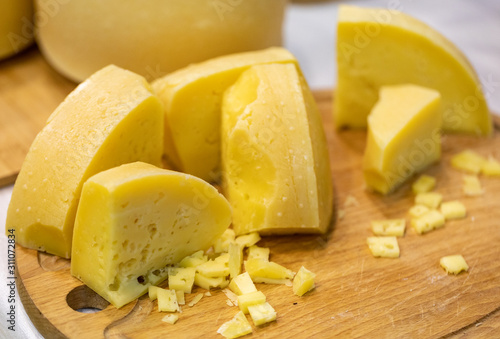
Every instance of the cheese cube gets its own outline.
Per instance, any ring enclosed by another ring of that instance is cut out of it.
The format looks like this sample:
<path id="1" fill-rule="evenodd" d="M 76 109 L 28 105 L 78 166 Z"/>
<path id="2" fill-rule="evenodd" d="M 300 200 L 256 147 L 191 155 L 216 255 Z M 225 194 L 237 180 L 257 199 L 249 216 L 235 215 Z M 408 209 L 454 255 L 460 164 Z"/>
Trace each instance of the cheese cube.
<path id="1" fill-rule="evenodd" d="M 210 260 L 196 267 L 196 271 L 204 276 L 212 278 L 229 276 L 230 272 L 228 262 L 224 262 L 220 260 L 218 261 L 214 260 Z"/>
<path id="2" fill-rule="evenodd" d="M 6 229 L 15 229 L 16 241 L 22 246 L 43 251 L 66 258 L 70 258 L 74 223 L 82 187 L 85 181 L 94 174 L 119 165 L 135 161 L 142 161 L 157 165 L 161 164 L 163 124 L 162 108 L 158 98 L 154 96 L 144 78 L 115 66 L 108 66 L 99 71 L 77 87 L 59 106 L 50 117 L 33 142 L 15 184 L 7 215 Z"/>
<path id="3" fill-rule="evenodd" d="M 474 175 L 464 175 L 463 178 L 463 191 L 466 196 L 479 196 L 484 194 L 484 190 L 482 187 L 478 177 Z"/>
<path id="4" fill-rule="evenodd" d="M 465 260 L 462 255 L 452 255 L 450 256 L 446 256 L 441 258 L 440 260 L 440 264 L 443 268 L 449 274 L 453 274 L 457 275 L 458 274 L 462 271 L 468 271 L 468 266 Z"/>
<path id="5" fill-rule="evenodd" d="M 269 260 L 270 250 L 269 248 L 265 248 L 256 246 L 257 245 L 253 245 L 248 248 L 248 260 L 253 259 L 260 259 Z"/>
<path id="6" fill-rule="evenodd" d="M 198 286 L 207 290 L 209 290 L 213 288 L 224 288 L 230 283 L 223 276 L 215 277 L 208 277 L 202 274 L 198 273 L 195 274 L 195 279 L 194 283 Z"/>
<path id="7" fill-rule="evenodd" d="M 161 288 L 157 286 L 149 286 L 148 289 L 148 296 L 151 301 L 152 299 L 152 301 L 157 299 L 157 290 Z"/>
<path id="8" fill-rule="evenodd" d="M 486 160 L 480 155 L 474 151 L 470 150 L 466 150 L 452 157 L 451 162 L 452 166 L 458 169 L 475 174 L 478 174 L 483 166 Z"/>
<path id="9" fill-rule="evenodd" d="M 244 262 L 245 269 L 249 274 L 253 281 L 255 277 L 269 278 L 272 279 L 292 279 L 294 275 L 292 271 L 274 262 L 269 261 L 262 259 L 251 259 Z"/>
<path id="10" fill-rule="evenodd" d="M 493 157 L 489 157 L 483 164 L 481 169 L 481 173 L 488 176 L 500 176 L 500 162 L 494 158 Z"/>
<path id="11" fill-rule="evenodd" d="M 412 227 L 418 234 L 422 234 L 444 226 L 445 222 L 445 217 L 439 211 L 435 210 L 430 210 L 424 214 L 419 217 L 412 219 L 411 222 Z"/>
<path id="12" fill-rule="evenodd" d="M 178 305 L 175 291 L 173 290 L 163 289 L 161 288 L 157 290 L 158 307 L 158 311 L 161 312 L 176 312 L 180 310 Z"/>
<path id="13" fill-rule="evenodd" d="M 403 236 L 405 232 L 406 223 L 406 219 L 390 219 L 388 220 L 380 220 L 372 221 L 371 224 L 372 230 L 375 235 L 382 236 Z"/>
<path id="14" fill-rule="evenodd" d="M 240 274 L 232 279 L 229 285 L 229 287 L 234 293 L 238 295 L 246 294 L 250 293 L 258 291 L 257 290 L 248 272 L 247 272 Z"/>
<path id="15" fill-rule="evenodd" d="M 260 291 L 257 291 L 245 294 L 239 295 L 237 299 L 239 308 L 244 314 L 248 314 L 248 306 L 253 305 L 264 303 L 266 299 L 265 295 Z"/>
<path id="16" fill-rule="evenodd" d="M 293 64 L 256 65 L 244 72 L 235 84 L 225 92 L 222 109 L 222 152 L 224 189 L 233 209 L 233 227 L 237 235 L 257 232 L 261 234 L 310 233 L 325 233 L 330 223 L 333 210 L 333 190 L 326 139 L 320 115 L 310 91 L 303 77 Z"/>
<path id="17" fill-rule="evenodd" d="M 175 71 L 153 82 L 152 86 L 164 104 L 165 110 L 165 142 L 164 147 L 167 158 L 181 171 L 197 176 L 208 181 L 215 181 L 219 178 L 220 170 L 220 140 L 221 102 L 224 91 L 235 82 L 240 74 L 253 65 L 272 63 L 298 63 L 293 55 L 283 48 L 270 48 L 265 50 L 228 55 L 216 58 Z"/>
<path id="18" fill-rule="evenodd" d="M 178 314 L 168 314 L 162 318 L 162 321 L 169 324 L 174 324 L 178 321 L 179 317 Z"/>
<path id="19" fill-rule="evenodd" d="M 135 299 L 147 291 L 149 285 L 155 285 L 167 278 L 166 266 L 175 264 L 188 255 L 197 251 L 208 248 L 223 232 L 231 223 L 231 209 L 224 197 L 212 186 L 198 178 L 185 174 L 162 169 L 146 164 L 138 162 L 120 166 L 100 173 L 90 178 L 84 185 L 76 217 L 71 266 L 71 273 L 115 306 L 120 307 Z"/>
<path id="20" fill-rule="evenodd" d="M 248 310 L 253 321 L 256 326 L 259 326 L 276 320 L 277 315 L 275 309 L 267 302 L 263 302 L 265 303 L 254 305 L 248 306 Z"/>
<path id="21" fill-rule="evenodd" d="M 430 210 L 428 206 L 422 205 L 417 204 L 417 205 L 412 206 L 409 211 L 410 216 L 414 218 L 417 218 L 424 214 Z"/>
<path id="22" fill-rule="evenodd" d="M 244 313 L 240 311 L 235 315 L 233 319 L 225 323 L 219 328 L 217 332 L 226 338 L 236 338 L 252 333 L 252 328 L 246 317 Z"/>
<path id="23" fill-rule="evenodd" d="M 229 266 L 230 278 L 234 278 L 240 274 L 241 270 L 241 266 L 243 262 L 243 249 L 238 244 L 232 243 L 231 243 L 229 247 Z"/>
<path id="24" fill-rule="evenodd" d="M 196 268 L 190 267 L 184 268 L 169 268 L 168 273 L 168 278 L 169 288 L 173 290 L 179 291 L 183 291 L 185 293 L 191 293 L 194 282 L 195 275 L 196 271 Z"/>
<path id="25" fill-rule="evenodd" d="M 179 266 L 180 267 L 196 267 L 208 261 L 208 257 L 205 255 L 203 250 L 201 250 L 196 252 L 189 256 L 187 256 L 180 261 Z"/>
<path id="26" fill-rule="evenodd" d="M 441 155 L 441 143 L 440 138 L 441 118 L 438 111 L 440 103 L 440 93 L 432 89 L 409 84 L 382 87 L 380 91 L 379 100 L 373 108 L 368 118 L 368 137 L 363 159 L 363 174 L 367 187 L 383 194 L 387 194 L 393 191 L 413 174 L 421 171 L 439 159 Z"/>
<path id="27" fill-rule="evenodd" d="M 301 296 L 310 290 L 314 289 L 315 285 L 314 280 L 317 275 L 308 270 L 303 266 L 301 267 L 295 276 L 293 280 L 293 291 L 297 296 Z"/>
<path id="28" fill-rule="evenodd" d="M 176 297 L 178 305 L 185 305 L 185 295 L 184 291 L 179 290 L 175 290 Z"/>
<path id="29" fill-rule="evenodd" d="M 426 192 L 424 193 L 420 193 L 415 196 L 415 204 L 419 205 L 423 205 L 428 207 L 432 209 L 434 209 L 438 208 L 441 203 L 443 198 L 442 194 L 435 192 Z"/>
<path id="30" fill-rule="evenodd" d="M 229 228 L 222 234 L 222 236 L 221 237 L 217 239 L 214 245 L 214 252 L 217 253 L 228 252 L 229 248 L 229 244 L 235 240 L 235 233 L 233 229 Z"/>
<path id="31" fill-rule="evenodd" d="M 434 177 L 427 175 L 421 175 L 412 185 L 412 190 L 415 194 L 427 192 L 432 191 L 436 185 L 436 180 Z"/>
<path id="32" fill-rule="evenodd" d="M 235 243 L 239 245 L 239 246 L 243 248 L 245 247 L 249 247 L 256 244 L 257 242 L 261 240 L 261 239 L 260 235 L 256 232 L 251 232 L 253 233 L 238 236 L 235 240 Z"/>
<path id="33" fill-rule="evenodd" d="M 465 217 L 466 215 L 466 209 L 464 205 L 460 202 L 458 201 L 448 201 L 450 202 L 445 202 L 441 204 L 441 212 L 445 218 L 446 220 L 455 219 L 460 219 Z"/>
<path id="34" fill-rule="evenodd" d="M 367 240 L 368 245 L 371 252 L 374 257 L 394 258 L 398 258 L 400 254 L 399 246 L 398 245 L 397 238 L 393 236 L 388 236 L 386 237 L 368 237 Z"/>

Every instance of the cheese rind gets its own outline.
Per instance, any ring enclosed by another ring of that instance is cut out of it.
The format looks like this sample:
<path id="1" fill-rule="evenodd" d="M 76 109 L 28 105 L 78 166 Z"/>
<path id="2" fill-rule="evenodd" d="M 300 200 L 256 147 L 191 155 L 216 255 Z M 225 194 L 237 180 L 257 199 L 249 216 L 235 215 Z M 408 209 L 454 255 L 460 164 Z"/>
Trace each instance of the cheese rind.
<path id="1" fill-rule="evenodd" d="M 198 178 L 185 174 L 162 169 L 146 164 L 138 162 L 120 166 L 100 173 L 92 177 L 85 183 L 76 217 L 71 266 L 71 273 L 115 306 L 120 307 L 146 292 L 149 286 L 157 284 L 167 277 L 168 270 L 166 266 L 178 263 L 183 258 L 192 253 L 209 247 L 224 231 L 230 225 L 231 215 L 230 206 L 214 187 Z M 177 270 L 189 270 L 189 268 L 180 268 Z"/>
<path id="2" fill-rule="evenodd" d="M 70 258 L 73 227 L 82 185 L 91 176 L 101 171 L 133 161 L 141 161 L 160 166 L 161 162 L 163 131 L 163 121 L 162 106 L 158 99 L 151 91 L 145 79 L 138 75 L 114 66 L 109 66 L 94 74 L 70 93 L 49 118 L 45 126 L 35 139 L 26 157 L 14 188 L 7 216 L 6 229 L 14 228 L 16 232 L 16 241 L 22 246 L 40 250 L 66 258 Z"/>

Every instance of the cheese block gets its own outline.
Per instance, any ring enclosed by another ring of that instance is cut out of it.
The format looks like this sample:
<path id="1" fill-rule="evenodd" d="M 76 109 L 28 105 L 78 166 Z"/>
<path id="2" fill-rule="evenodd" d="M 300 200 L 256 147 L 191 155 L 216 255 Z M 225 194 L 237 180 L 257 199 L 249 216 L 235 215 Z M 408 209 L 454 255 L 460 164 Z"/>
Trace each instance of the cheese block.
<path id="1" fill-rule="evenodd" d="M 335 93 L 334 110 L 335 123 L 337 127 L 367 127 L 367 117 L 378 98 L 380 86 L 410 83 L 434 89 L 441 93 L 442 101 L 441 114 L 443 118 L 443 131 L 448 132 L 457 132 L 484 135 L 492 134 L 492 124 L 486 100 L 478 77 L 468 60 L 449 40 L 427 25 L 405 14 L 395 10 L 363 8 L 343 5 L 339 9 L 337 36 L 337 52 L 338 74 L 337 88 Z"/>
<path id="2" fill-rule="evenodd" d="M 227 88 L 234 83 L 241 73 L 253 65 L 271 63 L 298 63 L 293 55 L 283 48 L 270 48 L 265 50 L 228 55 L 190 66 L 172 73 L 153 82 L 152 86 L 164 104 L 165 110 L 165 155 L 175 168 L 208 181 L 218 181 L 220 174 L 220 119 L 222 95 Z"/>
<path id="3" fill-rule="evenodd" d="M 238 235 L 257 231 L 261 234 L 324 233 L 329 226 L 333 205 L 333 192 L 327 144 L 320 116 L 310 91 L 305 81 L 294 64 L 256 65 L 243 73 L 236 83 L 225 92 L 222 109 L 222 142 L 223 186 L 226 194 L 233 208 L 233 228 Z"/>
<path id="4" fill-rule="evenodd" d="M 226 54 L 254 50 L 281 45 L 282 37 L 282 24 L 286 0 L 268 0 L 236 1 L 217 0 L 213 1 L 201 0 L 130 0 L 124 5 L 122 0 L 57 0 L 35 0 L 36 9 L 45 14 L 36 15 L 37 42 L 47 60 L 62 74 L 75 81 L 81 81 L 97 70 L 111 63 L 138 73 L 150 79 L 156 78 L 193 63 Z"/>
<path id="5" fill-rule="evenodd" d="M 113 168 L 95 175 L 85 182 L 75 222 L 71 266 L 71 274 L 79 279 L 115 306 L 120 307 L 147 292 L 149 286 L 157 284 L 167 277 L 167 265 L 175 264 L 188 255 L 200 250 L 206 250 L 221 235 L 231 222 L 231 210 L 227 201 L 215 188 L 198 178 L 186 174 L 158 168 L 149 164 L 137 162 Z"/>
<path id="6" fill-rule="evenodd" d="M 380 91 L 380 98 L 368 118 L 368 132 L 367 143 L 363 159 L 363 173 L 367 187 L 384 194 L 391 192 L 414 174 L 422 170 L 440 158 L 441 152 L 440 130 L 441 126 L 441 116 L 439 112 L 440 94 L 434 90 L 414 85 L 397 85 L 393 86 L 382 87 Z"/>
<path id="7" fill-rule="evenodd" d="M 11 0 L 9 1 L 3 1 L 0 13 L 0 60 L 15 54 L 23 50 L 34 42 L 34 25 L 32 21 L 33 13 L 33 4 L 31 0 Z"/>
<path id="8" fill-rule="evenodd" d="M 114 66 L 108 66 L 95 74 L 76 88 L 59 106 L 49 118 L 47 123 L 35 139 L 26 157 L 14 187 L 6 221 L 6 229 L 15 229 L 16 241 L 22 246 L 43 251 L 63 257 L 70 258 L 74 220 L 82 186 L 86 179 L 99 172 L 128 162 L 143 161 L 157 165 L 161 164 L 163 129 L 163 117 L 161 103 L 153 93 L 143 77 Z"/>

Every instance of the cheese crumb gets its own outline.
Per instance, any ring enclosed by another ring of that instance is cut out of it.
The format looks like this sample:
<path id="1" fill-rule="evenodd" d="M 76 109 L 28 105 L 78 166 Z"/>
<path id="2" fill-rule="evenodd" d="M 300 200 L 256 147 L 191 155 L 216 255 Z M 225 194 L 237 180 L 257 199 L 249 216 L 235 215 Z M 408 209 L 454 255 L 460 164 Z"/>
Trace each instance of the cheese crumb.
<path id="1" fill-rule="evenodd" d="M 417 204 L 410 208 L 409 213 L 411 217 L 416 218 L 420 217 L 421 216 L 430 210 L 427 206 L 423 205 L 419 205 Z"/>
<path id="2" fill-rule="evenodd" d="M 384 236 L 403 236 L 405 232 L 406 223 L 406 219 L 389 219 L 387 220 L 376 220 L 371 222 L 371 226 L 372 230 L 375 235 Z"/>
<path id="3" fill-rule="evenodd" d="M 167 323 L 172 324 L 172 325 L 176 323 L 179 318 L 180 317 L 176 314 L 167 314 L 169 315 L 165 315 L 162 319 L 163 322 Z"/>
<path id="4" fill-rule="evenodd" d="M 468 196 L 478 196 L 484 194 L 484 190 L 482 187 L 478 177 L 473 175 L 464 175 L 463 180 L 463 190 L 465 195 Z"/>
<path id="5" fill-rule="evenodd" d="M 417 218 L 412 219 L 411 222 L 412 227 L 418 234 L 422 234 L 444 226 L 445 222 L 445 218 L 439 211 L 435 210 L 430 210 L 421 216 Z"/>
<path id="6" fill-rule="evenodd" d="M 482 156 L 475 152 L 471 150 L 466 150 L 452 157 L 451 162 L 452 166 L 458 169 L 475 174 L 477 174 L 480 172 L 485 160 Z"/>
<path id="7" fill-rule="evenodd" d="M 311 290 L 315 287 L 314 279 L 316 276 L 316 274 L 308 270 L 303 266 L 301 267 L 295 276 L 293 280 L 293 291 L 297 296 L 301 296 Z"/>
<path id="8" fill-rule="evenodd" d="M 441 193 L 433 192 L 423 192 L 425 193 L 420 193 L 416 195 L 415 200 L 415 204 L 422 205 L 424 205 L 432 209 L 438 208 L 441 203 L 443 198 Z"/>
<path id="9" fill-rule="evenodd" d="M 500 176 L 500 162 L 491 156 L 490 156 L 487 161 L 484 162 L 482 167 L 481 169 L 481 173 L 488 176 Z"/>
<path id="10" fill-rule="evenodd" d="M 368 237 L 367 240 L 368 245 L 371 252 L 374 257 L 398 258 L 400 254 L 399 246 L 398 245 L 397 238 L 393 236 L 386 237 Z"/>
<path id="11" fill-rule="evenodd" d="M 196 295 L 193 299 L 193 300 L 187 305 L 191 307 L 197 304 L 203 297 L 203 293 L 200 293 Z"/>
<path id="12" fill-rule="evenodd" d="M 452 255 L 450 256 L 442 257 L 440 260 L 440 264 L 445 270 L 448 274 L 454 274 L 456 275 L 463 271 L 468 271 L 468 266 L 465 260 L 462 255 Z"/>
<path id="13" fill-rule="evenodd" d="M 427 175 L 422 175 L 413 183 L 412 188 L 412 190 L 415 194 L 428 192 L 433 190 L 435 188 L 436 184 L 436 180 L 434 177 Z"/>
<path id="14" fill-rule="evenodd" d="M 446 220 L 455 219 L 460 219 L 465 217 L 466 215 L 466 209 L 464 205 L 460 202 L 458 201 L 448 201 L 450 202 L 446 202 L 442 203 L 441 208 L 441 212 L 445 218 Z"/>
<path id="15" fill-rule="evenodd" d="M 226 288 L 221 291 L 226 295 L 226 296 L 231 303 L 237 306 L 238 306 L 238 302 L 237 299 L 238 295 L 234 293 L 230 290 Z M 254 285 L 255 291 L 257 291 L 257 290 Z"/>
<path id="16" fill-rule="evenodd" d="M 251 317 L 255 325 L 258 326 L 271 322 L 276 320 L 277 315 L 275 309 L 267 302 L 265 302 L 260 304 L 249 306 L 248 309 Z"/>

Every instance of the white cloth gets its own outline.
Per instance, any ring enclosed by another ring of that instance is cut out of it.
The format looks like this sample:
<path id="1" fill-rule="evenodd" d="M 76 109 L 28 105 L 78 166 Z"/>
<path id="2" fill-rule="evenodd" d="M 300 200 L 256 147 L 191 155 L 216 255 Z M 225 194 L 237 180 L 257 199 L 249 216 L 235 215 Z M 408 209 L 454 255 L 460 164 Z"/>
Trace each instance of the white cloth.
<path id="1" fill-rule="evenodd" d="M 349 4 L 374 7 L 385 7 L 397 5 L 399 9 L 421 20 L 436 29 L 458 46 L 469 59 L 491 94 L 488 98 L 490 108 L 493 112 L 500 113 L 500 1 L 490 0 L 471 1 L 467 0 L 421 0 L 417 1 L 407 0 L 379 0 L 361 1 L 349 1 Z M 338 1 L 329 2 L 322 1 L 300 4 L 289 5 L 285 26 L 285 45 L 298 59 L 310 86 L 314 89 L 334 88 L 336 82 L 335 49 L 336 23 Z M 12 185 L 0 189 L 0 338 L 42 338 L 28 319 L 16 291 L 16 332 L 12 332 L 7 329 L 7 314 L 9 305 L 7 301 L 8 290 L 7 283 L 7 239 L 4 233 L 6 213 L 12 190 Z M 48 293 L 57 286 L 46 286 Z"/>

